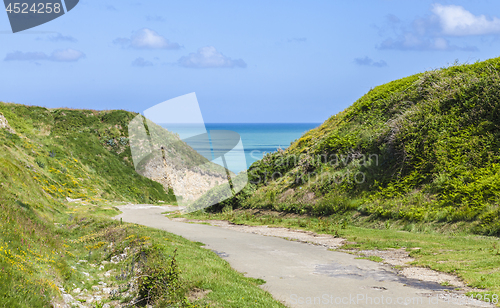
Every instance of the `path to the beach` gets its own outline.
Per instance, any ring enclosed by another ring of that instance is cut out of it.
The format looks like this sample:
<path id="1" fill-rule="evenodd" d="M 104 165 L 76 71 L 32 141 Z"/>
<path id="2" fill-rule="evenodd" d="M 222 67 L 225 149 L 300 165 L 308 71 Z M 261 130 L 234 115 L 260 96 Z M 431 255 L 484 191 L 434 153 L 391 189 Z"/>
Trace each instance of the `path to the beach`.
<path id="1" fill-rule="evenodd" d="M 446 288 L 435 283 L 426 283 L 398 276 L 391 266 L 358 258 L 354 255 L 333 251 L 329 251 L 326 247 L 293 241 L 286 240 L 282 238 L 242 232 L 210 225 L 188 223 L 170 220 L 160 213 L 176 209 L 168 206 L 127 205 L 117 207 L 123 212 L 116 219 L 160 229 L 179 235 L 190 240 L 205 243 L 205 248 L 213 250 L 228 262 L 236 270 L 242 272 L 251 277 L 264 279 L 266 282 L 262 287 L 289 307 L 457 307 L 494 307 L 481 302 L 471 301 L 465 305 L 444 302 L 453 299 L 447 295 Z"/>

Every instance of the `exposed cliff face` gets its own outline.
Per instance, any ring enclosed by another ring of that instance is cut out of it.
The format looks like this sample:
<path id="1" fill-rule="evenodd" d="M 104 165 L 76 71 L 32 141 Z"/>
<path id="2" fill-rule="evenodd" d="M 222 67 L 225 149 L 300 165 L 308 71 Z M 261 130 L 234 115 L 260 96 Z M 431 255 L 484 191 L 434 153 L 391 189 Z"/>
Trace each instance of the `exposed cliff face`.
<path id="1" fill-rule="evenodd" d="M 141 174 L 155 181 L 161 183 L 167 191 L 170 182 L 175 194 L 177 197 L 182 196 L 182 200 L 187 201 L 193 201 L 197 199 L 210 189 L 220 184 L 228 182 L 224 172 L 219 173 L 215 172 L 207 172 L 195 167 L 190 169 L 185 168 L 181 169 L 176 169 L 172 163 L 167 162 L 166 166 L 161 158 L 158 157 L 149 161 L 144 168 L 146 170 Z M 213 163 L 213 168 L 223 169 L 223 168 Z"/>
<path id="2" fill-rule="evenodd" d="M 130 150 L 137 173 L 162 184 L 165 189 L 172 188 L 178 201 L 184 205 L 197 199 L 213 187 L 228 182 L 225 168 L 212 162 L 206 157 L 197 152 L 176 134 L 138 114 L 128 125 L 128 135 L 130 142 Z M 200 143 L 206 141 L 200 139 Z"/>

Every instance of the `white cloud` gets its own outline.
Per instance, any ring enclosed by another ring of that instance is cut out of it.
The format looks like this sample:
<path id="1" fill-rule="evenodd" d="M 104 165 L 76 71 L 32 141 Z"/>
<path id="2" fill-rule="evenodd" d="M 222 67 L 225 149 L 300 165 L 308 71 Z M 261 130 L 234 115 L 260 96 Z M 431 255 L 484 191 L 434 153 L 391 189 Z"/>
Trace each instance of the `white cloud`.
<path id="1" fill-rule="evenodd" d="M 237 67 L 246 68 L 246 63 L 242 59 L 238 59 L 234 60 L 230 58 L 225 56 L 221 53 L 216 50 L 213 46 L 201 47 L 196 53 L 191 53 L 187 56 L 182 57 L 178 60 L 178 64 L 184 67 L 193 68 L 230 68 Z"/>
<path id="2" fill-rule="evenodd" d="M 434 4 L 432 10 L 433 13 L 439 18 L 439 22 L 442 28 L 442 33 L 446 35 L 457 36 L 482 35 L 500 33 L 500 19 L 496 17 L 488 18 L 484 15 L 480 15 L 478 16 L 474 15 L 461 6 L 453 5 L 448 5 Z"/>
<path id="3" fill-rule="evenodd" d="M 384 60 L 376 61 L 375 61 L 367 56 L 363 58 L 355 58 L 354 61 L 357 65 L 364 66 L 385 67 L 387 64 Z"/>
<path id="4" fill-rule="evenodd" d="M 385 36 L 387 31 L 393 34 L 381 42 L 379 49 L 411 50 L 424 51 L 478 51 L 478 47 L 467 45 L 452 44 L 458 40 L 457 36 L 493 34 L 496 31 L 500 33 L 500 19 L 496 18 L 489 20 L 483 15 L 478 17 L 473 15 L 462 7 L 453 5 L 449 5 L 433 4 L 431 11 L 432 14 L 422 18 L 418 17 L 410 22 L 404 22 L 394 15 L 388 15 L 386 18 L 386 24 L 379 28 L 379 34 Z"/>
<path id="5" fill-rule="evenodd" d="M 68 49 L 54 51 L 49 58 L 49 59 L 53 61 L 64 62 L 72 62 L 77 61 L 85 56 L 83 53 L 77 50 L 72 49 L 68 48 Z"/>
<path id="6" fill-rule="evenodd" d="M 140 57 L 138 58 L 136 58 L 132 63 L 133 66 L 145 67 L 148 66 L 153 66 L 153 63 L 144 59 L 145 58 Z"/>
<path id="7" fill-rule="evenodd" d="M 53 52 L 49 55 L 43 52 L 25 52 L 17 51 L 8 53 L 4 59 L 4 61 L 42 61 L 42 60 L 58 62 L 75 62 L 85 57 L 84 53 L 80 51 L 68 48 L 63 50 L 57 50 Z"/>
<path id="8" fill-rule="evenodd" d="M 4 59 L 4 61 L 31 61 L 42 60 L 46 60 L 49 58 L 48 57 L 45 53 L 41 52 L 26 52 L 17 51 L 9 53 L 8 53 Z"/>
<path id="9" fill-rule="evenodd" d="M 386 49 L 409 50 L 425 50 L 448 51 L 458 50 L 467 51 L 477 51 L 477 48 L 468 46 L 464 47 L 459 47 L 451 44 L 445 39 L 441 37 L 431 37 L 419 36 L 410 32 L 408 32 L 401 35 L 394 39 L 390 38 L 385 40 L 380 44 L 379 49 Z"/>
<path id="10" fill-rule="evenodd" d="M 174 42 L 170 42 L 164 37 L 160 35 L 155 31 L 147 28 L 143 28 L 135 33 L 129 38 L 118 38 L 113 41 L 113 43 L 121 45 L 138 49 L 179 49 L 180 45 Z"/>
<path id="11" fill-rule="evenodd" d="M 53 35 L 48 37 L 48 40 L 55 42 L 62 41 L 76 42 L 77 40 L 77 39 L 71 36 L 66 35 L 62 35 L 61 33 L 56 34 L 58 35 Z"/>

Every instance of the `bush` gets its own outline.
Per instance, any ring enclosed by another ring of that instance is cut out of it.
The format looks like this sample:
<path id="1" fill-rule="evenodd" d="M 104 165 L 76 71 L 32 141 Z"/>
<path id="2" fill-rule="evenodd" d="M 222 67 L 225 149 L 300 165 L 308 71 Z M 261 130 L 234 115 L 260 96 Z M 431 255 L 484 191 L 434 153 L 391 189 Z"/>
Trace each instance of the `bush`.
<path id="1" fill-rule="evenodd" d="M 177 265 L 176 256 L 177 249 L 175 249 L 173 255 L 170 259 L 166 257 L 163 251 L 159 246 L 154 245 L 142 249 L 138 255 L 139 262 L 142 262 L 141 275 L 138 281 L 138 295 L 140 299 L 139 305 L 153 305 L 156 307 L 166 306 L 173 303 L 183 302 L 184 292 L 181 286 L 179 275 L 180 272 Z"/>

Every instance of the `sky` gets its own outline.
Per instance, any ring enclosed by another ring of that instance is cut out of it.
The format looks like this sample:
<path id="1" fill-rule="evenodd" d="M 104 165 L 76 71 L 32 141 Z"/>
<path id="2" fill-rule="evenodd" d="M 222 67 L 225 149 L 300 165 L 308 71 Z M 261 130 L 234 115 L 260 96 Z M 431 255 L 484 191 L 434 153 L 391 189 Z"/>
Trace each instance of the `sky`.
<path id="1" fill-rule="evenodd" d="M 40 26 L 13 34 L 6 14 L 0 13 L 0 101 L 49 107 L 63 107 L 100 109 L 121 109 L 140 112 L 169 99 L 195 92 L 205 123 L 274 123 L 289 122 L 318 123 L 343 110 L 375 86 L 416 73 L 448 66 L 455 62 L 470 63 L 500 56 L 500 1 L 428 1 L 424 0 L 312 1 L 191 1 L 137 0 L 107 1 L 81 0 L 77 6 L 65 15 Z"/>

